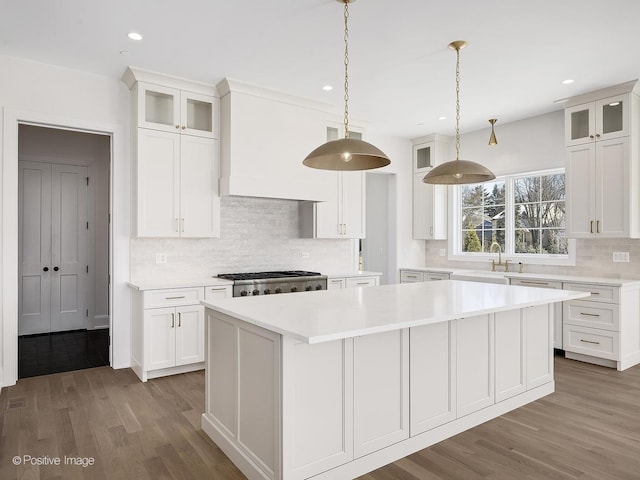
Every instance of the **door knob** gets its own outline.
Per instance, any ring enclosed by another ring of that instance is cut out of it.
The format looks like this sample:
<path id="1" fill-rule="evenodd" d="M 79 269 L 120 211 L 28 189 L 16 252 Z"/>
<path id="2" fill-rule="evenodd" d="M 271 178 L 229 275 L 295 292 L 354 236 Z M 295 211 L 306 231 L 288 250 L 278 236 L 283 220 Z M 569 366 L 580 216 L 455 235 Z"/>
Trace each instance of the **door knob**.
<path id="1" fill-rule="evenodd" d="M 59 269 L 59 267 L 55 266 L 57 267 L 53 267 L 53 270 L 57 272 Z"/>
<path id="2" fill-rule="evenodd" d="M 46 265 L 43 269 L 44 272 L 48 272 L 49 271 L 49 267 L 46 267 Z"/>

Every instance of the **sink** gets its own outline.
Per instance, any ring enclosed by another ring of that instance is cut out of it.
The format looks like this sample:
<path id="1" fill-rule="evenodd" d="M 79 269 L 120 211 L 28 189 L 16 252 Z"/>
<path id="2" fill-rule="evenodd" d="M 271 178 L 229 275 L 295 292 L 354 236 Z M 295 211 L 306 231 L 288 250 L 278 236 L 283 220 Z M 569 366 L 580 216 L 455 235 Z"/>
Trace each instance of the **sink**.
<path id="1" fill-rule="evenodd" d="M 513 273 L 511 272 L 484 271 L 478 270 L 476 271 L 472 271 L 460 272 L 451 274 L 450 279 L 455 280 L 470 281 L 487 283 L 504 284 L 508 285 L 510 282 L 507 275 L 511 275 Z"/>

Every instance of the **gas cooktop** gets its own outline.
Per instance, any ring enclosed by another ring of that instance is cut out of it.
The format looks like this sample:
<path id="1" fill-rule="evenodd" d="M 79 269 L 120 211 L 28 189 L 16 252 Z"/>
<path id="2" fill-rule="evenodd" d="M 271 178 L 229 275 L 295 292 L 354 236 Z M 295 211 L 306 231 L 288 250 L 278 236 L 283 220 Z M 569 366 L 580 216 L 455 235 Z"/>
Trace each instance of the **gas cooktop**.
<path id="1" fill-rule="evenodd" d="M 258 272 L 240 273 L 218 274 L 218 277 L 221 278 L 234 281 L 239 280 L 253 280 L 272 279 L 281 278 L 286 279 L 294 277 L 303 277 L 320 276 L 321 274 L 317 272 L 312 272 L 297 270 L 293 270 L 289 271 L 276 271 Z"/>

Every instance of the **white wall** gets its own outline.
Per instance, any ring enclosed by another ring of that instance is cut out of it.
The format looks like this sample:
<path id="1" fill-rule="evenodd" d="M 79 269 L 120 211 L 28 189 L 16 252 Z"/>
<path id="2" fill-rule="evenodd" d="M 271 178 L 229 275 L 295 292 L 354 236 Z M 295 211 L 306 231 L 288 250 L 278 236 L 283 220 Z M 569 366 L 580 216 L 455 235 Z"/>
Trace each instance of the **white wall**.
<path id="1" fill-rule="evenodd" d="M 25 122 L 48 125 L 60 125 L 75 129 L 83 129 L 112 134 L 113 195 L 112 200 L 112 249 L 114 256 L 112 278 L 113 318 L 112 341 L 114 348 L 112 365 L 117 368 L 129 365 L 130 325 L 129 290 L 125 283 L 128 279 L 130 207 L 129 128 L 129 95 L 126 86 L 121 81 L 73 70 L 4 56 L 0 56 L 0 105 L 3 109 L 2 140 L 2 231 L 0 237 L 2 243 L 0 297 L 2 308 L 0 323 L 3 350 L 0 362 L 0 384 L 10 385 L 16 380 L 17 336 L 17 178 L 18 122 Z"/>
<path id="2" fill-rule="evenodd" d="M 558 111 L 503 125 L 497 123 L 495 128 L 498 146 L 487 146 L 491 128 L 461 135 L 461 158 L 479 162 L 487 166 L 498 175 L 553 168 L 564 167 L 565 158 L 564 135 L 564 111 Z M 619 275 L 640 278 L 640 240 L 626 239 L 585 239 L 576 241 L 576 263 L 575 267 L 539 265 L 525 265 L 525 271 L 536 273 L 615 276 Z M 456 268 L 488 269 L 488 262 L 470 262 L 450 261 L 438 255 L 440 248 L 448 249 L 447 241 L 427 241 L 425 252 L 426 262 L 418 266 L 446 266 Z M 630 252 L 630 263 L 612 263 L 612 255 L 614 251 Z M 454 149 L 451 158 L 455 158 Z"/>

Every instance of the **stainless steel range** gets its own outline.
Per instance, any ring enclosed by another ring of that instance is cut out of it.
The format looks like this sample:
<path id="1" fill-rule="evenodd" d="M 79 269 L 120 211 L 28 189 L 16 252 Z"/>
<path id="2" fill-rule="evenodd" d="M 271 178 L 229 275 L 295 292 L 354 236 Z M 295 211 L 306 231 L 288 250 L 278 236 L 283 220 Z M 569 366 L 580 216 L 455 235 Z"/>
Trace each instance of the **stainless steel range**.
<path id="1" fill-rule="evenodd" d="M 274 271 L 264 272 L 242 273 L 222 274 L 216 275 L 220 278 L 234 281 L 233 292 L 233 297 L 263 295 L 306 291 L 323 290 L 327 290 L 327 276 L 316 272 L 311 272 L 296 270 L 291 271 Z"/>

